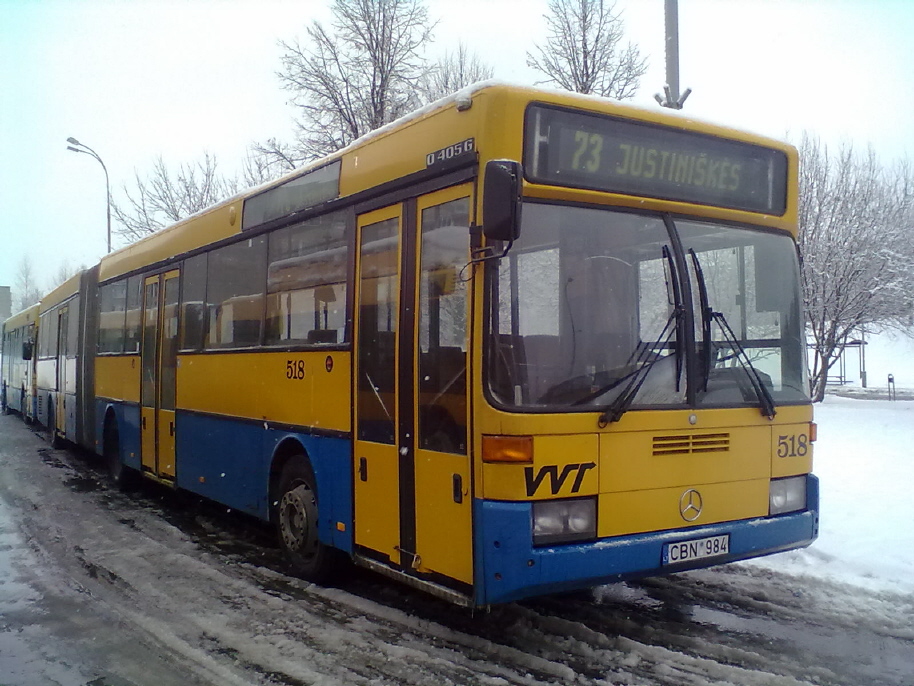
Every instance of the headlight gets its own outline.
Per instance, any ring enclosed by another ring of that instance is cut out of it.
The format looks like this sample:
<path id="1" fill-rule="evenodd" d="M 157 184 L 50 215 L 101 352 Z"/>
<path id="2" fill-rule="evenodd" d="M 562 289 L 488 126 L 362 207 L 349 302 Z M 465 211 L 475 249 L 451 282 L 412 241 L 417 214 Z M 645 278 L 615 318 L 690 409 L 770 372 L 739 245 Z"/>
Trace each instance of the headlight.
<path id="1" fill-rule="evenodd" d="M 532 507 L 533 527 L 533 545 L 540 545 L 560 543 L 596 538 L 596 498 L 571 499 L 534 502 Z"/>
<path id="2" fill-rule="evenodd" d="M 806 497 L 807 477 L 801 476 L 772 480 L 770 484 L 769 505 L 769 515 L 776 515 L 806 509 Z"/>

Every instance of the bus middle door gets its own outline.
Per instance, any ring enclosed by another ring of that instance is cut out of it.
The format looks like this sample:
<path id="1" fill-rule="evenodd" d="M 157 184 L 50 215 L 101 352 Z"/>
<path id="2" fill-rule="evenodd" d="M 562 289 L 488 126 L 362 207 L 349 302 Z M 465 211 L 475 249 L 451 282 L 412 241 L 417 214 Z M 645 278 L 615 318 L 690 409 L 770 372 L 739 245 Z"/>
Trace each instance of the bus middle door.
<path id="1" fill-rule="evenodd" d="M 171 482 L 176 479 L 175 458 L 175 418 L 179 281 L 179 270 L 148 277 L 144 280 L 143 329 L 141 353 L 141 435 L 142 469 L 155 477 Z"/>

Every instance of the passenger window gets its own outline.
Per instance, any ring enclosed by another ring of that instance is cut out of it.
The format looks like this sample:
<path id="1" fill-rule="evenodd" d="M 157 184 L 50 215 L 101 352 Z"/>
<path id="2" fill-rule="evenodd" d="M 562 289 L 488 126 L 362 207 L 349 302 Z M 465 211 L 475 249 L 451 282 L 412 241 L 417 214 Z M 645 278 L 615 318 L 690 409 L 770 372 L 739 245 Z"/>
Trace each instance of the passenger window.
<path id="1" fill-rule="evenodd" d="M 182 324 L 180 349 L 186 351 L 194 351 L 202 349 L 205 338 L 206 324 L 206 294 L 207 254 L 203 253 L 185 260 L 182 273 L 183 283 L 181 306 Z"/>
<path id="2" fill-rule="evenodd" d="M 336 344 L 344 342 L 346 331 L 346 283 L 348 259 L 348 246 L 345 233 L 346 221 L 343 212 L 317 218 L 273 232 L 270 237 L 267 288 L 266 343 L 271 344 Z"/>
<path id="3" fill-rule="evenodd" d="M 264 295 L 266 263 L 266 239 L 261 236 L 215 250 L 208 257 L 206 307 L 207 311 L 206 349 L 254 347 L 260 344 L 264 307 Z"/>
<path id="4" fill-rule="evenodd" d="M 126 322 L 124 346 L 124 351 L 133 354 L 139 353 L 142 327 L 142 301 L 141 303 L 143 277 L 138 275 L 129 278 L 127 282 L 126 297 Z"/>
<path id="5" fill-rule="evenodd" d="M 99 353 L 121 353 L 124 348 L 126 297 L 127 283 L 125 279 L 102 286 L 99 290 L 99 320 L 97 348 Z"/>
<path id="6" fill-rule="evenodd" d="M 79 327 L 80 297 L 78 296 L 70 301 L 69 310 L 67 337 L 67 353 L 68 357 L 73 358 L 77 356 Z"/>

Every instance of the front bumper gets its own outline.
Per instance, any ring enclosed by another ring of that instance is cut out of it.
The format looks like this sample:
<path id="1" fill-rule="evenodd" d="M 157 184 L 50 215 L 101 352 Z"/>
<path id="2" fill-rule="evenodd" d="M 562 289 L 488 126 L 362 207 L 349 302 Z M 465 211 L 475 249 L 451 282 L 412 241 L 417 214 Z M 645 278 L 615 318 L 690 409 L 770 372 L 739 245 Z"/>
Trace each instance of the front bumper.
<path id="1" fill-rule="evenodd" d="M 627 579 L 664 574 L 761 556 L 807 546 L 814 541 L 818 532 L 819 491 L 817 478 L 810 474 L 807 481 L 807 509 L 802 512 L 658 532 L 601 539 L 585 543 L 538 547 L 532 546 L 531 503 L 477 500 L 475 504 L 475 601 L 478 606 L 513 601 L 527 597 L 586 588 Z M 661 565 L 663 546 L 668 543 L 712 536 L 730 534 L 729 554 L 708 560 L 702 559 L 676 565 Z"/>

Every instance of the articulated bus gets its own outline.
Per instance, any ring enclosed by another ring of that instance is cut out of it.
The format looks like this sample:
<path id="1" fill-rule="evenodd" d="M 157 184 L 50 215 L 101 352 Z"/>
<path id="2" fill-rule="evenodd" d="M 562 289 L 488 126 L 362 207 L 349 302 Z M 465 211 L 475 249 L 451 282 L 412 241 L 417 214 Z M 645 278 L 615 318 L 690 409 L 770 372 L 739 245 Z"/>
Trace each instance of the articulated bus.
<path id="1" fill-rule="evenodd" d="M 116 484 L 139 476 L 203 496 L 272 523 L 295 573 L 320 583 L 348 560 L 460 604 L 479 606 L 744 559 L 809 545 L 818 531 L 818 481 L 811 471 L 815 430 L 808 388 L 797 253 L 797 153 L 786 144 L 656 111 L 589 97 L 484 83 L 395 123 L 313 165 L 220 204 L 114 253 L 54 292 L 41 305 L 36 360 L 38 420 L 56 435 L 103 454 Z"/>
<path id="2" fill-rule="evenodd" d="M 0 408 L 4 414 L 15 412 L 30 422 L 35 416 L 36 410 L 33 403 L 35 395 L 33 354 L 36 339 L 39 305 L 35 304 L 10 318 L 3 323 L 2 338 L 2 357 L 0 363 Z"/>

